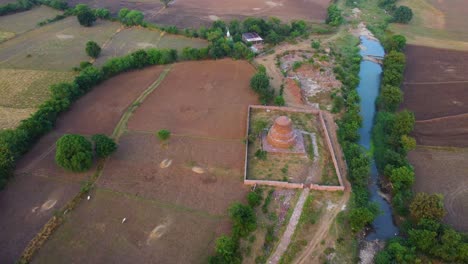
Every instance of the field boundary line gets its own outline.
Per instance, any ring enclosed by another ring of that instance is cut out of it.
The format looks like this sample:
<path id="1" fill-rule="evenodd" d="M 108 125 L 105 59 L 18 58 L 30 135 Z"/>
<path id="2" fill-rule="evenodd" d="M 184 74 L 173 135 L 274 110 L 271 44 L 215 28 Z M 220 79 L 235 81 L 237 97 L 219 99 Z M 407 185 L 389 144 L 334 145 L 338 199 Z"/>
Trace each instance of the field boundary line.
<path id="1" fill-rule="evenodd" d="M 148 96 L 158 87 L 165 78 L 170 71 L 174 65 L 170 65 L 159 75 L 158 79 L 154 82 L 145 90 L 142 93 L 137 99 L 132 102 L 130 106 L 126 109 L 111 135 L 118 143 L 118 141 L 127 128 L 128 121 L 133 113 L 146 98 Z"/>
<path id="2" fill-rule="evenodd" d="M 241 141 L 241 142 L 246 139 L 244 138 L 227 138 L 211 137 L 198 135 L 182 134 L 171 133 L 171 137 L 181 137 L 181 138 L 185 137 L 190 138 L 203 139 L 217 141 L 234 141 L 232 142 Z M 154 135 L 157 131 L 137 130 L 128 130 L 129 133 L 147 134 L 151 134 Z"/>
<path id="3" fill-rule="evenodd" d="M 407 85 L 419 85 L 442 84 L 453 84 L 464 83 L 468 83 L 468 80 L 463 80 L 459 81 L 450 81 L 432 82 L 405 82 L 402 84 Z"/>
<path id="4" fill-rule="evenodd" d="M 146 201 L 155 204 L 157 204 L 162 207 L 173 209 L 183 212 L 189 212 L 201 216 L 212 219 L 228 219 L 227 215 L 222 215 L 212 214 L 202 210 L 196 209 L 191 208 L 176 204 L 162 201 L 158 199 L 141 196 L 127 192 L 114 190 L 106 187 L 97 187 L 95 191 L 101 191 L 111 193 L 117 195 L 124 196 L 136 200 Z"/>
<path id="5" fill-rule="evenodd" d="M 414 122 L 418 123 L 422 123 L 438 121 L 443 120 L 454 118 L 463 117 L 468 116 L 468 113 L 464 113 L 462 114 L 453 115 L 434 118 L 421 120 L 417 120 Z"/>

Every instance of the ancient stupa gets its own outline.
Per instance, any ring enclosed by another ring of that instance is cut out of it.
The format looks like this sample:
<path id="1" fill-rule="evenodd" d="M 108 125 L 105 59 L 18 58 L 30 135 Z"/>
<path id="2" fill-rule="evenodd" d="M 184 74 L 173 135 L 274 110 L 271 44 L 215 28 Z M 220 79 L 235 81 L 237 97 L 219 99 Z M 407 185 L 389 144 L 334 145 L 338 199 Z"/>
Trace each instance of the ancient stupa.
<path id="1" fill-rule="evenodd" d="M 264 135 L 262 141 L 263 145 L 263 149 L 268 152 L 279 153 L 296 153 L 298 154 L 305 153 L 303 138 L 301 132 L 293 129 L 293 125 L 291 120 L 286 116 L 280 116 L 275 119 L 274 123 L 266 135 Z"/>

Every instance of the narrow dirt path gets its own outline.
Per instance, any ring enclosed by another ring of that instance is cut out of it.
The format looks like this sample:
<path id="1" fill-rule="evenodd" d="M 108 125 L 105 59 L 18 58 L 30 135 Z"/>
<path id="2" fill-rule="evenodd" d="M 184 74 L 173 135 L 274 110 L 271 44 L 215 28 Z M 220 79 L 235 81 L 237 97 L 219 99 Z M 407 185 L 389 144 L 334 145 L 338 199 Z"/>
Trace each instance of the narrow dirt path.
<path id="1" fill-rule="evenodd" d="M 320 263 L 320 254 L 313 254 L 316 249 L 322 245 L 322 241 L 327 241 L 328 237 L 328 232 L 339 212 L 343 210 L 346 206 L 350 197 L 351 191 L 351 185 L 347 179 L 347 169 L 336 134 L 337 127 L 333 119 L 333 117 L 330 113 L 324 112 L 324 120 L 328 130 L 330 131 L 330 138 L 337 157 L 337 162 L 343 178 L 343 182 L 345 186 L 345 190 L 343 195 L 332 210 L 326 210 L 324 214 L 319 221 L 317 230 L 314 236 L 313 240 L 309 241 L 306 247 L 300 256 L 296 260 L 294 263 L 298 264 L 307 263 Z"/>
<path id="2" fill-rule="evenodd" d="M 62 216 L 76 208 L 88 193 L 82 190 L 50 219 L 35 236 L 26 247 L 17 263 L 29 263 L 32 259 L 35 253 L 39 250 L 58 227 L 62 224 L 64 220 Z M 157 80 L 148 87 L 125 111 L 116 126 L 112 135 L 112 136 L 117 142 L 121 135 L 125 132 L 127 123 L 135 109 L 143 102 L 145 98 L 155 90 L 164 79 L 172 68 L 171 64 L 161 73 Z M 105 166 L 106 160 L 100 160 L 98 166 L 98 168 L 94 174 L 87 180 L 89 190 L 93 187 L 100 176 Z M 52 151 L 54 148 L 48 150 L 48 152 Z"/>
<path id="3" fill-rule="evenodd" d="M 277 264 L 287 249 L 291 241 L 291 239 L 295 231 L 303 210 L 304 205 L 307 198 L 310 190 L 307 188 L 302 190 L 302 192 L 300 197 L 295 207 L 292 215 L 290 219 L 287 227 L 275 251 L 272 255 L 268 261 L 269 264 Z"/>

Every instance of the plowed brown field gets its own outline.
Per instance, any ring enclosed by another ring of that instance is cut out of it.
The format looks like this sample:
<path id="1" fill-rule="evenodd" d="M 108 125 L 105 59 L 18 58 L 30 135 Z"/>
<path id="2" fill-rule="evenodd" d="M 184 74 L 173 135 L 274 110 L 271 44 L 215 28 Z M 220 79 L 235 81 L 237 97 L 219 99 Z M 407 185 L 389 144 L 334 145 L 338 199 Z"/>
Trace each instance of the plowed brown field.
<path id="1" fill-rule="evenodd" d="M 414 112 L 416 117 L 415 129 L 413 133 L 419 145 L 417 149 L 409 153 L 410 163 L 415 167 L 416 179 L 414 190 L 418 192 L 439 193 L 443 194 L 445 206 L 448 213 L 444 220 L 459 230 L 467 232 L 468 228 L 468 180 L 467 176 L 468 144 L 468 52 L 460 52 L 409 45 L 405 52 L 407 56 L 407 67 L 405 76 L 403 108 L 407 108 Z M 428 146 L 441 146 L 439 147 L 426 147 Z"/>
<path id="2" fill-rule="evenodd" d="M 112 80 L 113 85 L 103 84 L 107 87 L 114 86 L 116 92 L 106 99 L 119 105 L 120 100 L 136 100 L 132 93 L 124 93 L 125 89 L 135 92 L 144 88 L 154 87 L 153 92 L 143 100 L 131 117 L 124 133 L 119 139 L 119 148 L 106 162 L 89 201 L 85 200 L 67 216 L 64 224 L 58 228 L 34 259 L 32 263 L 68 263 L 72 262 L 89 263 L 206 263 L 209 255 L 213 252 L 215 238 L 221 234 L 229 232 L 230 227 L 227 215 L 228 206 L 236 201 L 244 201 L 248 188 L 242 184 L 245 149 L 244 141 L 247 118 L 247 105 L 257 102 L 257 96 L 249 87 L 249 80 L 256 70 L 245 61 L 224 60 L 180 63 L 173 65 L 167 76 L 160 82 L 155 82 L 161 69 L 153 68 L 117 77 Z M 89 123 L 77 124 L 71 127 L 58 124 L 61 132 L 62 127 L 87 133 L 91 127 L 104 131 L 116 125 L 113 114 L 103 114 L 111 110 L 99 112 L 97 103 L 88 114 Z M 169 129 L 172 133 L 169 140 L 162 142 L 154 134 L 161 128 Z M 70 119 L 82 119 L 87 110 L 63 118 L 63 122 Z M 107 93 L 93 95 L 96 102 Z M 133 84 L 132 88 L 122 84 Z M 84 102 L 79 108 L 85 108 Z"/>
<path id="3" fill-rule="evenodd" d="M 285 21 L 296 20 L 300 19 L 310 21 L 323 21 L 326 16 L 326 10 L 331 0 L 319 0 L 299 1 L 289 0 L 277 1 L 249 0 L 227 1 L 205 0 L 177 0 L 170 3 L 168 8 L 164 8 L 159 0 L 129 1 L 99 0 L 68 0 L 69 4 L 73 5 L 81 3 L 85 3 L 95 7 L 105 7 L 116 13 L 122 8 L 136 9 L 144 12 L 146 20 L 160 24 L 169 25 L 174 25 L 185 28 L 190 27 L 198 28 L 201 25 L 208 25 L 217 19 L 225 20 L 236 19 L 240 19 L 248 17 L 262 17 L 267 18 L 273 16 L 277 17 Z"/>

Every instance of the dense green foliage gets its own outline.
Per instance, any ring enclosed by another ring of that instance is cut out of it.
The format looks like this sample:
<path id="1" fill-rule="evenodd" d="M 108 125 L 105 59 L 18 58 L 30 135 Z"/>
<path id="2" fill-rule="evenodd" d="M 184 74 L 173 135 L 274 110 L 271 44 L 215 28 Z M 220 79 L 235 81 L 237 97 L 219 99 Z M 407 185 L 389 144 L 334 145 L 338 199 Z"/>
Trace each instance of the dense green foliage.
<path id="1" fill-rule="evenodd" d="M 352 186 L 351 209 L 348 218 L 351 229 L 355 232 L 359 232 L 368 224 L 372 222 L 378 213 L 377 207 L 369 201 L 369 192 L 367 188 L 370 174 L 370 160 L 365 150 L 358 144 L 359 138 L 358 130 L 361 126 L 362 121 L 359 104 L 360 99 L 356 89 L 359 83 L 359 72 L 361 59 L 358 46 L 359 40 L 347 34 L 332 51 L 336 58 L 338 65 L 334 69 L 336 76 L 342 83 L 340 99 L 340 108 L 344 107 L 345 112 L 342 117 L 338 122 L 338 135 L 348 166 L 348 173 Z"/>
<path id="2" fill-rule="evenodd" d="M 31 9 L 36 3 L 36 1 L 30 0 L 18 0 L 15 2 L 9 3 L 2 5 L 0 5 L 0 15 L 5 15 L 17 12 L 25 11 Z"/>
<path id="3" fill-rule="evenodd" d="M 92 41 L 88 41 L 86 44 L 86 46 L 85 50 L 88 56 L 93 57 L 91 58 L 96 58 L 100 55 L 101 51 L 101 48 L 96 42 Z"/>
<path id="4" fill-rule="evenodd" d="M 114 140 L 102 134 L 95 134 L 97 135 L 93 135 L 92 140 L 94 143 L 94 149 L 97 157 L 104 158 L 109 156 L 116 151 L 117 147 L 117 145 Z"/>
<path id="5" fill-rule="evenodd" d="M 403 76 L 406 60 L 403 52 L 406 42 L 403 36 L 396 35 L 385 38 L 384 44 L 387 54 L 384 60 L 382 86 L 378 100 L 378 110 L 373 131 L 374 154 L 379 171 L 388 177 L 392 185 L 392 192 L 393 196 L 392 203 L 395 212 L 403 216 L 411 216 L 411 220 L 401 229 L 407 238 L 397 238 L 390 240 L 385 249 L 377 254 L 374 262 L 379 264 L 402 263 L 421 263 L 421 253 L 433 257 L 438 258 L 448 263 L 468 263 L 468 238 L 458 233 L 452 229 L 438 222 L 442 219 L 445 214 L 441 195 L 418 193 L 413 198 L 412 186 L 415 180 L 415 173 L 407 159 L 407 152 L 416 147 L 416 141 L 408 135 L 413 129 L 415 119 L 413 113 L 405 110 L 397 112 L 402 99 L 402 92 L 398 90 L 403 80 Z M 396 1 L 382 1 L 390 5 Z"/>
<path id="6" fill-rule="evenodd" d="M 342 24 L 343 22 L 343 18 L 341 12 L 341 11 L 336 4 L 332 4 L 328 7 L 327 12 L 327 14 L 326 23 L 332 26 L 338 26 Z"/>
<path id="7" fill-rule="evenodd" d="M 239 252 L 240 237 L 246 237 L 257 228 L 257 219 L 252 205 L 244 205 L 240 203 L 235 203 L 230 206 L 228 211 L 233 224 L 232 236 L 226 236 L 224 235 L 218 238 L 216 242 L 215 255 L 209 258 L 209 264 L 240 264 L 242 261 L 242 255 L 240 251 Z M 249 193 L 249 204 L 252 203 L 256 206 L 261 202 L 261 189 L 259 188 Z"/>
<path id="8" fill-rule="evenodd" d="M 74 10 L 75 15 L 76 15 L 79 22 L 82 26 L 88 27 L 92 26 L 95 21 L 96 21 L 96 17 L 92 9 L 90 8 L 86 5 L 82 4 L 77 4 Z"/>
<path id="9" fill-rule="evenodd" d="M 260 70 L 251 78 L 250 82 L 250 86 L 259 96 L 259 100 L 263 103 L 261 104 L 266 104 L 272 100 L 274 96 L 274 90 L 270 88 L 270 83 L 269 78 L 265 71 L 261 70 Z"/>
<path id="10" fill-rule="evenodd" d="M 442 220 L 446 213 L 443 204 L 443 199 L 441 195 L 433 194 L 421 193 L 417 193 L 410 205 L 410 209 L 411 215 L 414 219 L 418 221 L 423 218 L 437 220 Z"/>
<path id="11" fill-rule="evenodd" d="M 93 154 L 92 153 L 92 145 L 84 136 L 68 134 L 63 136 L 57 141 L 56 146 L 56 151 L 55 160 L 58 165 L 63 168 L 75 172 L 81 172 L 86 171 L 90 169 L 92 165 Z"/>
<path id="12" fill-rule="evenodd" d="M 393 14 L 393 21 L 397 23 L 402 23 L 407 24 L 412 20 L 413 14 L 412 10 L 409 7 L 405 6 L 398 6 L 400 7 L 396 8 Z"/>
<path id="13" fill-rule="evenodd" d="M 162 129 L 157 132 L 157 137 L 162 141 L 164 141 L 170 138 L 171 133 L 170 131 L 165 129 Z"/>
<path id="14" fill-rule="evenodd" d="M 119 19 L 124 25 L 129 26 L 142 25 L 143 23 L 144 16 L 142 12 L 135 10 L 130 10 L 126 8 L 123 8 L 119 11 L 118 16 Z"/>

